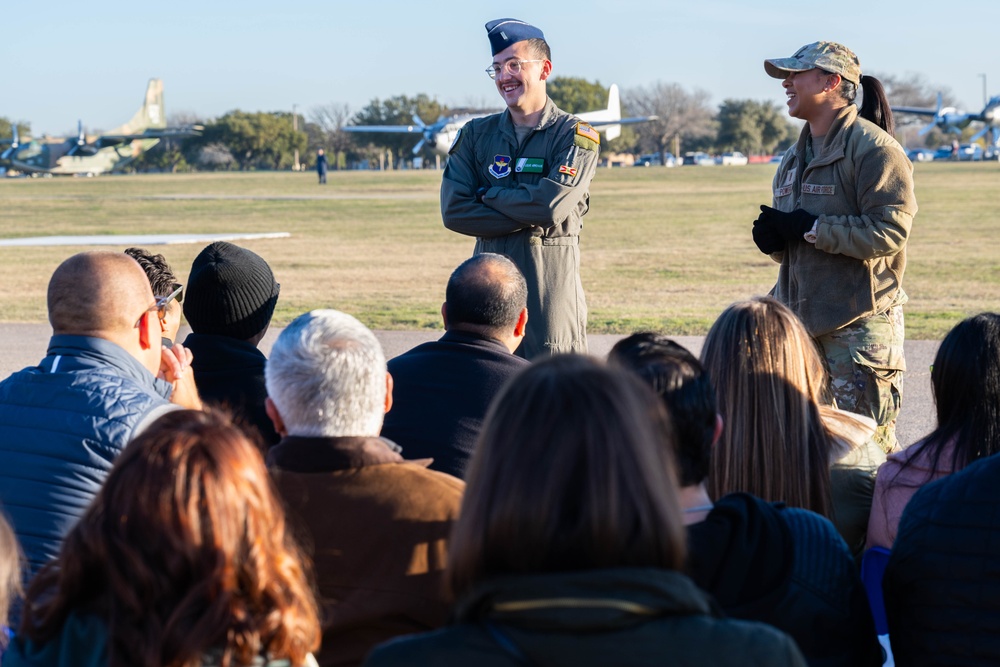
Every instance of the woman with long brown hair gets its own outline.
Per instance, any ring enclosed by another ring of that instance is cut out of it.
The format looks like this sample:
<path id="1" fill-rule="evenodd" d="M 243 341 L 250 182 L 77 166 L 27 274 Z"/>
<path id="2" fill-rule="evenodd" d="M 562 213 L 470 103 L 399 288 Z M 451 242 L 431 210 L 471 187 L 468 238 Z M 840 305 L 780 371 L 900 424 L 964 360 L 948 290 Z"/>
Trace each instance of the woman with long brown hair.
<path id="1" fill-rule="evenodd" d="M 298 550 L 286 529 L 284 516 L 257 448 L 227 419 L 213 412 L 175 411 L 161 417 L 131 443 L 118 458 L 101 491 L 63 543 L 59 556 L 35 577 L 28 592 L 20 629 L 5 659 L 5 665 L 75 665 L 179 667 L 281 664 L 306 665 L 320 638 L 317 611 Z"/>
<path id="2" fill-rule="evenodd" d="M 457 600 L 451 628 L 385 643 L 369 656 L 366 665 L 449 666 L 481 663 L 521 665 L 803 665 L 794 641 L 769 626 L 721 618 L 707 598 L 681 571 L 685 556 L 685 536 L 673 464 L 673 429 L 664 408 L 651 391 L 624 369 L 612 369 L 586 357 L 558 356 L 533 364 L 509 381 L 488 412 L 469 471 L 465 500 L 449 549 L 449 580 Z"/>
<path id="3" fill-rule="evenodd" d="M 826 373 L 818 348 L 795 313 L 772 297 L 758 297 L 730 305 L 711 327 L 702 350 L 702 361 L 714 384 L 725 428 L 712 454 L 708 485 L 710 495 L 716 499 L 733 492 L 746 492 L 765 500 L 811 510 L 832 520 L 856 557 L 863 551 L 876 469 L 886 458 L 873 439 L 876 424 L 868 418 L 832 408 Z"/>

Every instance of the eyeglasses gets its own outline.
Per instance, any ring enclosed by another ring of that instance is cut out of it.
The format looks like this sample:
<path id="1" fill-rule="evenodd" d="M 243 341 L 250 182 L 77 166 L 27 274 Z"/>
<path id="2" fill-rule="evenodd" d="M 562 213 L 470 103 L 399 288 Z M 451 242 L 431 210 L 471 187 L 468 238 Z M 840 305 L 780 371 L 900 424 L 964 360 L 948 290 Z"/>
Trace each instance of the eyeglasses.
<path id="1" fill-rule="evenodd" d="M 495 79 L 502 72 L 516 75 L 520 72 L 524 64 L 539 62 L 544 62 L 544 59 L 527 60 L 511 59 L 499 65 L 494 64 L 484 70 L 491 79 Z"/>
<path id="2" fill-rule="evenodd" d="M 165 319 L 166 315 L 166 310 L 170 302 L 175 299 L 180 303 L 183 298 L 183 286 L 178 284 L 174 284 L 175 288 L 171 293 L 165 296 L 156 297 L 154 304 L 141 314 L 133 327 L 137 327 L 141 324 L 142 318 L 145 314 L 153 311 L 157 311 L 159 319 Z"/>
<path id="3" fill-rule="evenodd" d="M 172 285 L 173 291 L 169 294 L 163 297 L 157 297 L 157 303 L 162 309 L 174 299 L 179 303 L 183 301 L 183 286 L 176 283 Z"/>

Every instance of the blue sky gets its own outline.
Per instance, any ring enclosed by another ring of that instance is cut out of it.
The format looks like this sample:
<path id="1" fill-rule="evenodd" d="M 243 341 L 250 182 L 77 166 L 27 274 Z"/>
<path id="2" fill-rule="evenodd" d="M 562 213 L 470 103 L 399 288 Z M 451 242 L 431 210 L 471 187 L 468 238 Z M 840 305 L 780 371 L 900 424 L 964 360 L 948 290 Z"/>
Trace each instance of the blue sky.
<path id="1" fill-rule="evenodd" d="M 949 5 L 926 1 L 842 0 L 836 3 L 701 0 L 680 2 L 648 0 L 511 1 L 504 3 L 445 0 L 424 3 L 369 0 L 198 2 L 185 0 L 157 3 L 94 0 L 88 3 L 40 0 L 4 8 L 5 34 L 0 42 L 0 116 L 29 121 L 36 134 L 74 132 L 78 117 L 89 130 L 110 129 L 127 120 L 139 106 L 148 78 L 164 79 L 167 114 L 182 111 L 213 118 L 235 108 L 251 111 L 291 110 L 293 105 L 304 115 L 319 104 L 346 103 L 355 112 L 375 98 L 425 93 L 450 106 L 500 106 L 499 97 L 483 70 L 491 61 L 484 23 L 496 17 L 515 17 L 541 26 L 552 48 L 555 73 L 631 88 L 661 81 L 709 92 L 713 106 L 728 98 L 785 101 L 779 82 L 763 73 L 762 59 L 789 56 L 802 45 L 820 39 L 839 41 L 855 50 L 866 73 L 922 74 L 931 86 L 947 86 L 966 111 L 982 109 L 982 74 L 986 74 L 989 95 L 1000 94 L 1000 60 L 995 47 L 995 27 L 1000 14 L 996 0 L 970 0 Z"/>

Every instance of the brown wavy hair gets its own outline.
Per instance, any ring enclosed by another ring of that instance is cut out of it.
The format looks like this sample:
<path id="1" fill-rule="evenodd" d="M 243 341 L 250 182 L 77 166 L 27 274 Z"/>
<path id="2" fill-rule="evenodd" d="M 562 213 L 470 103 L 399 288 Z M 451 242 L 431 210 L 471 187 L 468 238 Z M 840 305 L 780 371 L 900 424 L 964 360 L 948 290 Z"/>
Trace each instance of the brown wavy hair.
<path id="1" fill-rule="evenodd" d="M 207 654 L 223 666 L 248 665 L 260 655 L 301 665 L 310 651 L 317 649 L 320 637 L 317 607 L 305 569 L 306 561 L 286 530 L 284 514 L 256 446 L 224 416 L 216 412 L 174 411 L 160 418 L 125 448 L 89 509 L 65 539 L 58 558 L 39 573 L 30 586 L 20 632 L 41 644 L 57 636 L 70 613 L 93 613 L 107 621 L 109 666 L 188 667 L 200 665 Z"/>
<path id="2" fill-rule="evenodd" d="M 685 557 L 685 535 L 679 503 L 673 454 L 674 433 L 669 416 L 658 397 L 628 370 L 607 367 L 592 358 L 562 354 L 531 365 L 507 383 L 490 407 L 471 462 L 463 505 L 450 542 L 448 573 L 451 590 L 458 598 L 478 583 L 497 576 L 623 567 L 682 569 Z"/>
<path id="3" fill-rule="evenodd" d="M 8 623 L 11 606 L 22 595 L 21 576 L 23 557 L 16 536 L 0 506 L 0 655 L 8 642 L 7 634 L 4 630 Z"/>

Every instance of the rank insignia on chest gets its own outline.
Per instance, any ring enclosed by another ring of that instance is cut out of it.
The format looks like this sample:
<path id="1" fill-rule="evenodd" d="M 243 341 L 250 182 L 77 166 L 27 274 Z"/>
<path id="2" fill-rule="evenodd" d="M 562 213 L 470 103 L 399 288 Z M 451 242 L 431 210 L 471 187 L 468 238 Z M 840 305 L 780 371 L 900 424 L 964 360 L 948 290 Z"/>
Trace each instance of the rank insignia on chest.
<path id="1" fill-rule="evenodd" d="M 501 155 L 495 155 L 493 161 L 488 170 L 493 177 L 499 179 L 509 176 L 511 172 L 510 164 L 511 160 L 511 156 Z"/>
<path id="2" fill-rule="evenodd" d="M 542 173 L 544 168 L 544 158 L 518 158 L 516 162 L 515 171 L 517 173 Z"/>
<path id="3" fill-rule="evenodd" d="M 561 165 L 558 171 L 562 174 L 566 174 L 574 178 L 577 174 L 577 169 L 566 165 Z"/>

